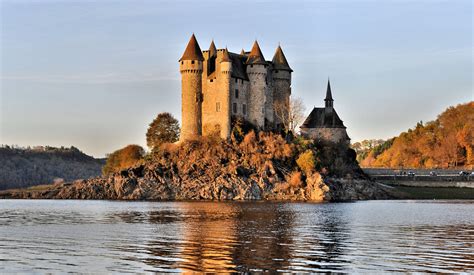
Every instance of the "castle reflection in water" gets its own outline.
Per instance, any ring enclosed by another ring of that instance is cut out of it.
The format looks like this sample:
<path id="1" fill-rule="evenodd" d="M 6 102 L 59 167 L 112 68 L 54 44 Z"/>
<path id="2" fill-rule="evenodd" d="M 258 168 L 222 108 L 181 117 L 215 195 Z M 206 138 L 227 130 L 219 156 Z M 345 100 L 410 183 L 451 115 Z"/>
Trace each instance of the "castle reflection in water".
<path id="1" fill-rule="evenodd" d="M 298 214 L 308 218 L 308 213 L 296 212 L 287 204 L 267 203 L 263 205 L 259 203 L 193 203 L 178 203 L 178 209 L 167 211 L 133 212 L 120 213 L 123 221 L 134 223 L 146 220 L 150 224 L 156 225 L 157 238 L 148 242 L 143 248 L 140 258 L 128 260 L 140 260 L 147 265 L 160 270 L 225 272 L 234 271 L 248 271 L 287 270 L 291 265 L 293 270 L 339 270 L 344 267 L 345 259 L 337 259 L 344 254 L 339 244 L 347 233 L 343 222 L 336 217 L 316 214 L 310 215 L 312 221 L 305 220 L 304 224 L 313 223 L 314 231 L 307 227 L 299 233 L 293 225 L 298 222 Z"/>

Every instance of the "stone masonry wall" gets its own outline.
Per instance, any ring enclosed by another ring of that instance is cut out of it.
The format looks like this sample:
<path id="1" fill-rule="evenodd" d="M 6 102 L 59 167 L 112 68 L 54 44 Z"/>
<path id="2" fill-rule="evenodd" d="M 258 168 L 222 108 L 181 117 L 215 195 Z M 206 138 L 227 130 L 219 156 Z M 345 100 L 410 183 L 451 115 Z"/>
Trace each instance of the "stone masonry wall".
<path id="1" fill-rule="evenodd" d="M 190 139 L 201 134 L 201 119 L 202 115 L 201 111 L 202 87 L 202 81 L 201 76 L 203 67 L 202 66 L 202 62 L 189 60 L 180 61 L 180 70 L 182 78 L 182 120 L 180 140 Z"/>
<path id="2" fill-rule="evenodd" d="M 247 72 L 250 81 L 249 112 L 248 120 L 256 126 L 263 129 L 264 125 L 265 117 L 265 100 L 266 84 L 265 80 L 267 75 L 267 68 L 263 65 L 248 65 L 247 68 Z"/>
<path id="3" fill-rule="evenodd" d="M 272 73 L 274 84 L 274 91 L 273 96 L 274 104 L 278 105 L 282 105 L 289 106 L 290 102 L 291 88 L 291 72 L 281 70 L 277 70 Z M 282 123 L 281 119 L 275 115 L 274 119 L 275 127 Z M 286 117 L 289 116 L 287 112 L 283 115 Z"/>
<path id="4" fill-rule="evenodd" d="M 349 140 L 346 139 L 347 135 L 346 130 L 345 128 L 302 128 L 301 130 L 301 134 L 307 137 L 318 141 L 325 140 L 331 141 L 336 143 L 341 142 L 349 143 Z"/>

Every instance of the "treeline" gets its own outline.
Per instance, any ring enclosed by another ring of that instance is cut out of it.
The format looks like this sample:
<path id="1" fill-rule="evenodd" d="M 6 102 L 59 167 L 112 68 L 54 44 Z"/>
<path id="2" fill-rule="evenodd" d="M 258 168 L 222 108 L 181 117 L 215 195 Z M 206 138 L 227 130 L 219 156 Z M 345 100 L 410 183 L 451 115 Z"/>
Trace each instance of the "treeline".
<path id="1" fill-rule="evenodd" d="M 474 102 L 465 103 L 447 109 L 435 120 L 427 123 L 419 122 L 414 128 L 402 133 L 397 137 L 381 142 L 380 140 L 372 146 L 370 141 L 352 144 L 358 155 L 358 159 L 361 166 L 366 167 L 411 168 L 425 168 L 429 169 L 438 168 L 472 168 L 474 165 Z"/>
<path id="2" fill-rule="evenodd" d="M 23 148 L 4 145 L 0 145 L 0 189 L 22 188 L 35 185 L 52 183 L 55 181 L 69 181 L 77 179 L 84 179 L 101 175 L 101 169 L 106 160 L 96 159 L 91 156 L 85 154 L 75 147 L 66 148 L 64 147 L 58 148 L 47 146 L 40 146 Z"/>

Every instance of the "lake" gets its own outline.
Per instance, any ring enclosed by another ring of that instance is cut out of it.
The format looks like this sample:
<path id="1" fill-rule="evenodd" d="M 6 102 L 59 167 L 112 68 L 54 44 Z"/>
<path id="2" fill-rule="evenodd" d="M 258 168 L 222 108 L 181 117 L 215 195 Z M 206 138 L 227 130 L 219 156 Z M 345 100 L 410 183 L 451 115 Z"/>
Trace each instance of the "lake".
<path id="1" fill-rule="evenodd" d="M 404 272 L 474 272 L 474 201 L 370 201 L 331 204 L 250 202 L 238 203 L 198 202 L 144 202 L 49 200 L 0 200 L 0 272 L 152 272 L 213 271 L 217 272 L 236 271 L 322 271 L 372 273 L 383 271 Z"/>

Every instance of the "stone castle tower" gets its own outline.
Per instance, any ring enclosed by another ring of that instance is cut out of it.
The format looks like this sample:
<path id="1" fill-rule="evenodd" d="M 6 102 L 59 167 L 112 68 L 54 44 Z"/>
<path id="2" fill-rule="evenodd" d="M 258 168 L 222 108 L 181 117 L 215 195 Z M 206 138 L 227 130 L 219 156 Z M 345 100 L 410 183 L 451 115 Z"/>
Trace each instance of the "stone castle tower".
<path id="1" fill-rule="evenodd" d="M 288 109 L 291 92 L 291 75 L 292 71 L 280 46 L 276 50 L 272 61 L 266 61 L 256 40 L 250 52 L 243 51 L 239 54 L 230 52 L 226 48 L 218 50 L 212 40 L 209 49 L 202 52 L 194 35 L 193 34 L 180 60 L 180 70 L 182 78 L 182 117 L 181 140 L 190 139 L 197 136 L 217 133 L 223 138 L 229 137 L 234 119 L 241 118 L 251 123 L 258 128 L 264 130 L 282 129 L 282 118 L 288 114 L 274 113 L 275 106 L 285 106 L 281 109 Z"/>

